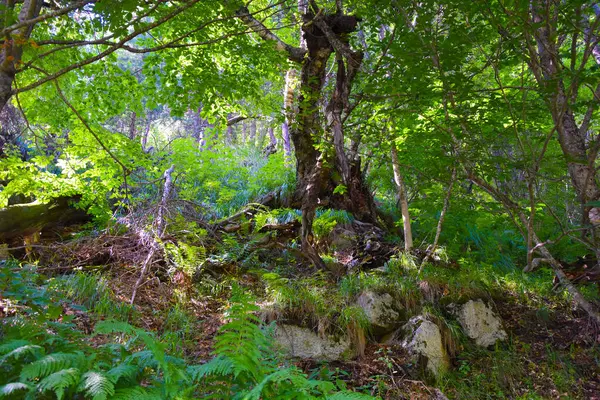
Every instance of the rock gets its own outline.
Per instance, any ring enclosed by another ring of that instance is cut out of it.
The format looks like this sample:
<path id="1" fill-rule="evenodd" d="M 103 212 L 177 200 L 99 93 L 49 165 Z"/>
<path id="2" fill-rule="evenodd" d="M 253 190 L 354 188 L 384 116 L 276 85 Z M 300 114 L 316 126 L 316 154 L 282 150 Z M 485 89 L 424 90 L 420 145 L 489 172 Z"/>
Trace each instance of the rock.
<path id="1" fill-rule="evenodd" d="M 329 241 L 332 247 L 337 250 L 346 250 L 355 247 L 357 240 L 357 235 L 355 231 L 344 226 L 336 226 L 332 231 L 329 236 Z"/>
<path id="2" fill-rule="evenodd" d="M 380 335 L 391 332 L 398 326 L 401 319 L 401 315 L 397 310 L 393 297 L 387 293 L 380 294 L 367 290 L 360 294 L 357 300 L 357 305 L 363 309 L 371 325 L 373 333 Z"/>
<path id="3" fill-rule="evenodd" d="M 487 347 L 494 345 L 499 340 L 505 340 L 507 336 L 506 332 L 503 330 L 501 321 L 497 315 L 481 300 L 475 301 L 471 300 L 459 308 L 458 312 L 456 312 L 458 320 L 467 336 L 474 340 L 478 346 Z"/>
<path id="4" fill-rule="evenodd" d="M 292 325 L 287 325 L 283 324 L 277 326 L 274 337 L 276 342 L 291 356 L 306 359 L 326 360 L 331 361 L 349 358 L 355 355 L 351 345 L 351 341 L 345 337 L 337 339 L 330 336 L 323 338 L 320 337 L 310 329 Z"/>
<path id="5" fill-rule="evenodd" d="M 421 316 L 413 317 L 402 329 L 407 335 L 405 339 L 401 344 L 405 348 L 413 355 L 417 357 L 417 364 L 419 358 L 423 357 L 426 361 L 426 365 L 420 365 L 419 368 L 425 368 L 431 372 L 436 377 L 448 370 L 450 363 L 449 358 L 443 343 L 441 331 L 438 326 L 434 323 Z"/>

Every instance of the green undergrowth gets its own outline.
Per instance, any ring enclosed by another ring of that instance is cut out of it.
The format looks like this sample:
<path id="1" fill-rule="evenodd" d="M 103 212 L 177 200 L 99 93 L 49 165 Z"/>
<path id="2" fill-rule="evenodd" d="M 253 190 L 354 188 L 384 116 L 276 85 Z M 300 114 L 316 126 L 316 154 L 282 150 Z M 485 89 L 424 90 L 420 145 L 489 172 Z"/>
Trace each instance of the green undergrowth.
<path id="1" fill-rule="evenodd" d="M 566 350 L 546 344 L 541 351 L 534 350 L 532 345 L 521 341 L 518 337 L 512 337 L 507 344 L 498 344 L 493 349 L 483 349 L 470 344 L 464 347 L 454 361 L 455 367 L 437 381 L 437 385 L 449 398 L 464 399 L 524 399 L 565 398 L 588 398 L 589 392 L 585 392 L 583 384 L 597 373 L 597 362 L 600 358 L 600 353 L 597 348 L 582 349 L 571 346 Z M 591 366 L 580 361 L 586 358 L 591 359 Z"/>
<path id="2" fill-rule="evenodd" d="M 50 279 L 38 273 L 34 267 L 4 261 L 0 266 L 0 286 L 4 316 L 0 328 L 0 398 L 15 399 L 182 399 L 205 398 L 256 399 L 367 399 L 372 397 L 347 390 L 344 383 L 309 377 L 296 367 L 286 362 L 273 347 L 272 327 L 262 325 L 256 314 L 258 310 L 253 297 L 236 285 L 232 287 L 230 300 L 224 314 L 226 322 L 219 330 L 214 340 L 214 358 L 205 364 L 195 365 L 170 351 L 169 344 L 176 338 L 148 332 L 118 318 L 135 320 L 132 309 L 115 307 L 118 312 L 110 314 L 104 306 L 110 301 L 117 307 L 105 282 L 100 277 L 80 275 Z M 180 326 L 177 318 L 189 318 L 180 310 L 173 309 L 172 320 L 164 323 L 172 327 Z M 85 326 L 89 318 L 94 326 L 91 331 Z"/>

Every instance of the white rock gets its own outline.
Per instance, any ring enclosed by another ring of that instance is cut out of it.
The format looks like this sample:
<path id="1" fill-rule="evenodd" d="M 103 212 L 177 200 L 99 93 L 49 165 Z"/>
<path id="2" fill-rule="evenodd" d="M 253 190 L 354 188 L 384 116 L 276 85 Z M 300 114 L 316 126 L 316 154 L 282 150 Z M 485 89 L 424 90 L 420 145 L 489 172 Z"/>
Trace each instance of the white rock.
<path id="1" fill-rule="evenodd" d="M 395 302 L 391 295 L 387 293 L 379 294 L 372 291 L 365 291 L 357 298 L 357 305 L 363 309 L 375 333 L 385 334 L 397 327 L 400 320 L 400 314 L 396 311 Z"/>
<path id="2" fill-rule="evenodd" d="M 411 354 L 419 356 L 424 356 L 427 360 L 426 368 L 433 373 L 433 375 L 438 376 L 448 370 L 450 363 L 449 358 L 443 343 L 441 332 L 437 325 L 421 316 L 414 317 L 404 326 L 403 330 L 408 333 L 406 339 L 402 342 L 402 346 L 406 348 Z"/>
<path id="3" fill-rule="evenodd" d="M 458 320 L 467 336 L 474 340 L 477 345 L 484 347 L 488 347 L 493 345 L 499 340 L 505 340 L 507 336 L 506 332 L 503 330 L 501 321 L 497 315 L 481 300 L 474 301 L 470 301 L 461 306 L 457 313 Z"/>
<path id="4" fill-rule="evenodd" d="M 306 359 L 331 360 L 339 360 L 354 355 L 350 341 L 347 337 L 336 339 L 330 336 L 323 338 L 320 337 L 310 329 L 292 325 L 287 325 L 283 324 L 276 327 L 274 339 L 290 356 Z"/>

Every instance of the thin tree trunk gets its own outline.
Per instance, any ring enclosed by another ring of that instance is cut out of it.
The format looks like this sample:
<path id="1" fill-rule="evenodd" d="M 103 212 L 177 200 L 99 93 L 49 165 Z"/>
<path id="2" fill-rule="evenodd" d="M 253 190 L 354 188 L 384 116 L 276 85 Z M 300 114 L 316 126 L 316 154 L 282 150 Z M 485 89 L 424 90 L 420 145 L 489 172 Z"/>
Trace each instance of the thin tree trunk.
<path id="1" fill-rule="evenodd" d="M 289 128 L 294 118 L 294 109 L 293 111 L 296 71 L 294 68 L 290 68 L 287 72 L 285 77 L 284 98 L 283 106 L 285 119 L 282 125 L 282 136 L 284 152 L 286 159 L 291 158 L 291 149 L 290 130 Z"/>
<path id="2" fill-rule="evenodd" d="M 267 129 L 262 122 L 258 128 L 258 131 L 256 147 L 259 149 L 262 149 L 264 145 L 265 139 L 267 135 Z"/>
<path id="3" fill-rule="evenodd" d="M 277 139 L 274 133 L 274 130 L 272 126 L 268 128 L 269 140 L 271 145 L 276 146 L 277 144 Z"/>
<path id="4" fill-rule="evenodd" d="M 404 239 L 406 251 L 410 251 L 413 246 L 413 242 L 411 224 L 408 203 L 404 181 L 400 169 L 397 151 L 395 144 L 391 144 L 391 148 L 392 164 L 395 183 L 398 191 L 399 201 L 401 209 L 403 224 Z"/>
<path id="5" fill-rule="evenodd" d="M 256 147 L 257 128 L 257 124 L 256 119 L 252 119 L 250 126 L 250 133 L 249 135 L 250 145 L 254 147 L 255 145 Z"/>
<path id="6" fill-rule="evenodd" d="M 147 149 L 147 143 L 149 134 L 151 127 L 152 122 L 149 116 L 147 116 L 147 121 L 145 130 L 143 135 L 141 144 L 142 146 L 142 150 L 145 152 Z"/>
<path id="7" fill-rule="evenodd" d="M 134 140 L 135 140 L 137 134 L 136 129 L 136 120 L 137 116 L 135 112 L 132 112 L 131 115 L 130 119 L 129 134 L 129 139 L 133 141 Z"/>
<path id="8" fill-rule="evenodd" d="M 451 179 L 450 183 L 448 187 L 443 206 L 437 226 L 436 233 L 433 244 L 431 248 L 426 257 L 426 259 L 433 255 L 438 245 L 442 230 L 445 217 L 449 208 L 452 193 L 453 189 L 457 176 L 457 170 L 455 166 L 452 171 Z"/>
<path id="9" fill-rule="evenodd" d="M 546 247 L 544 242 L 539 239 L 534 231 L 532 237 L 535 244 L 535 250 L 539 251 L 545 260 L 551 266 L 559 280 L 571 295 L 573 299 L 590 317 L 594 319 L 596 323 L 600 324 L 600 314 L 594 305 L 585 299 L 576 287 L 572 283 L 565 274 L 560 263 L 556 260 Z M 501 203 L 509 213 L 517 216 L 519 222 L 524 226 L 528 226 L 528 220 L 526 216 L 521 210 L 518 205 L 511 200 L 507 195 L 502 193 L 497 189 L 469 171 L 467 171 L 469 179 Z"/>

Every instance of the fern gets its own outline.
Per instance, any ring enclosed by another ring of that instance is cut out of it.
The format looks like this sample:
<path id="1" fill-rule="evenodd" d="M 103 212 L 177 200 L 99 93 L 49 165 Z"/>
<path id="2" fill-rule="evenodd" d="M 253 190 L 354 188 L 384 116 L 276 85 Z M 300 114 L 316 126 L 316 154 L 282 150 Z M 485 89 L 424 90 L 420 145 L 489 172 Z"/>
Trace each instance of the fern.
<path id="1" fill-rule="evenodd" d="M 222 377 L 230 375 L 233 371 L 234 366 L 232 360 L 228 358 L 221 356 L 217 356 L 205 364 L 197 366 L 192 366 L 188 367 L 188 372 L 194 382 L 200 381 L 201 379 L 212 375 L 217 376 L 222 376 Z"/>
<path id="2" fill-rule="evenodd" d="M 244 397 L 244 400 L 260 400 L 266 387 L 273 383 L 280 383 L 289 380 L 295 392 L 306 386 L 308 381 L 306 377 L 295 368 L 287 368 L 285 369 L 281 369 L 274 372 L 267 376 Z"/>
<path id="3" fill-rule="evenodd" d="M 95 329 L 95 334 L 106 334 L 119 333 L 133 335 L 138 335 L 144 331 L 131 325 L 125 322 L 119 321 L 109 320 L 107 321 L 101 321 L 96 324 Z"/>
<path id="4" fill-rule="evenodd" d="M 54 373 L 41 380 L 36 387 L 38 392 L 44 392 L 50 390 L 54 391 L 58 399 L 59 400 L 63 398 L 66 389 L 73 387 L 79 382 L 80 376 L 80 370 L 76 368 L 67 368 Z"/>
<path id="5" fill-rule="evenodd" d="M 136 387 L 120 389 L 116 390 L 114 395 L 111 398 L 111 400 L 164 400 L 159 393 L 154 392 L 150 392 L 140 386 L 136 386 Z"/>
<path id="6" fill-rule="evenodd" d="M 236 377 L 242 374 L 246 374 L 252 377 L 256 382 L 262 379 L 261 363 L 262 357 L 261 350 L 271 345 L 258 325 L 261 321 L 254 313 L 260 309 L 255 305 L 251 296 L 244 292 L 239 287 L 234 286 L 230 307 L 225 314 L 230 321 L 219 329 L 219 334 L 215 339 L 215 354 L 229 358 L 232 362 L 234 376 Z"/>
<path id="7" fill-rule="evenodd" d="M 9 396 L 17 392 L 25 390 L 30 390 L 31 386 L 25 383 L 19 382 L 14 382 L 6 384 L 0 387 L 0 398 Z"/>
<path id="8" fill-rule="evenodd" d="M 62 370 L 79 367 L 80 368 L 86 364 L 86 356 L 82 353 L 54 353 L 46 356 L 23 367 L 20 375 L 22 380 L 32 380 L 36 378 L 42 378 L 50 375 Z"/>
<path id="9" fill-rule="evenodd" d="M 372 396 L 355 392 L 345 391 L 341 391 L 326 397 L 327 400 L 372 400 L 373 398 Z"/>
<path id="10" fill-rule="evenodd" d="M 311 380 L 295 367 L 279 368 L 280 361 L 271 359 L 273 355 L 269 338 L 259 326 L 260 322 L 254 313 L 257 309 L 252 297 L 234 285 L 232 292 L 231 304 L 226 313 L 229 321 L 220 329 L 215 341 L 215 358 L 201 366 L 188 367 L 188 372 L 194 382 L 205 380 L 204 386 L 212 398 L 232 398 L 230 393 L 237 393 L 234 397 L 246 400 L 273 399 L 328 399 L 328 395 L 336 390 L 336 386 L 329 381 Z M 349 392 L 339 392 L 334 399 L 363 400 L 373 397 Z M 207 388 L 212 383 L 213 387 Z"/>
<path id="11" fill-rule="evenodd" d="M 82 377 L 81 389 L 94 400 L 106 400 L 115 394 L 114 383 L 108 375 L 100 372 L 92 371 L 85 373 Z"/>
<path id="12" fill-rule="evenodd" d="M 140 369 L 149 368 L 158 368 L 158 363 L 151 350 L 141 350 L 143 351 L 136 352 L 132 354 L 125 359 L 125 363 L 129 364 L 133 364 L 137 365 Z"/>
<path id="13" fill-rule="evenodd" d="M 27 355 L 31 355 L 37 358 L 44 353 L 43 347 L 36 345 L 29 344 L 25 344 L 10 351 L 1 358 L 0 359 L 0 366 L 6 362 L 11 359 L 15 360 L 19 360 Z"/>
<path id="14" fill-rule="evenodd" d="M 115 384 L 121 379 L 125 378 L 129 380 L 134 380 L 138 372 L 138 368 L 136 366 L 125 364 L 121 364 L 116 366 L 109 370 L 106 374 L 109 379 Z"/>
<path id="15" fill-rule="evenodd" d="M 18 339 L 16 340 L 11 340 L 1 345 L 0 346 L 0 355 L 4 355 L 13 351 L 14 350 L 18 349 L 20 347 L 25 346 L 32 343 L 28 342 L 30 341 Z"/>

